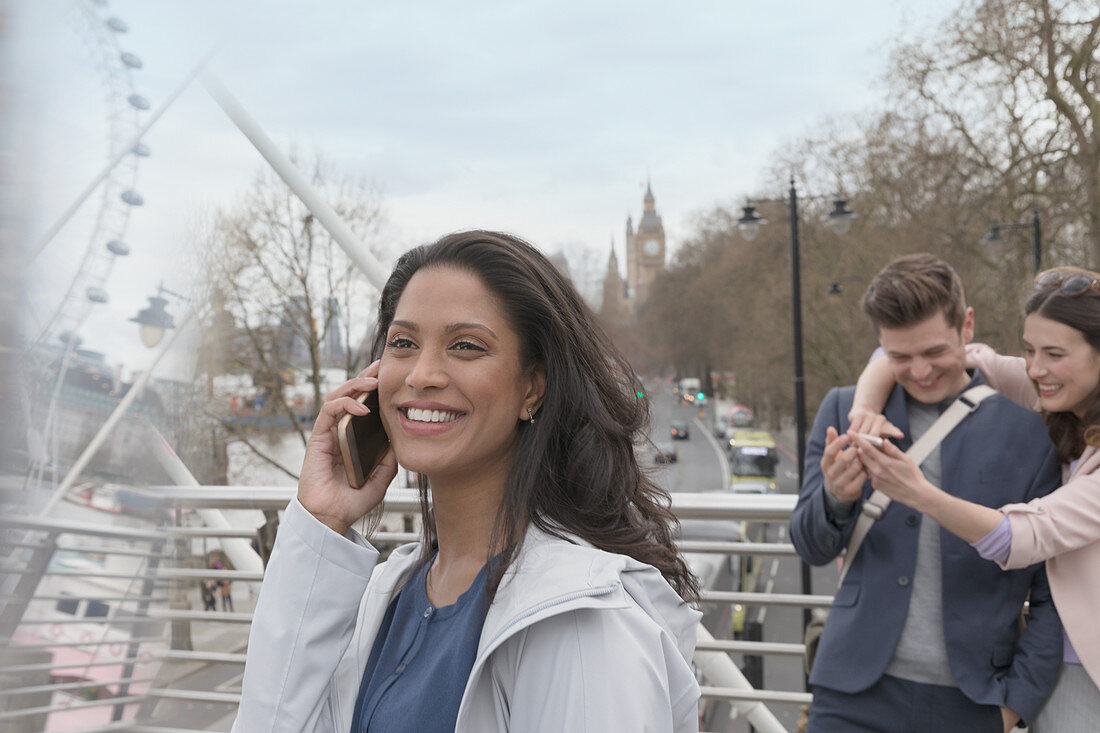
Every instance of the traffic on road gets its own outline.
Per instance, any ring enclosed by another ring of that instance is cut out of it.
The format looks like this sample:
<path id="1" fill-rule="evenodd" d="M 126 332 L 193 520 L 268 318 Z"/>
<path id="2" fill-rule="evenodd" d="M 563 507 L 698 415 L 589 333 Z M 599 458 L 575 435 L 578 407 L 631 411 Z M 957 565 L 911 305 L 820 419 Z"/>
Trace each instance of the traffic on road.
<path id="1" fill-rule="evenodd" d="M 651 404 L 651 437 L 656 447 L 651 458 L 642 462 L 653 467 L 653 478 L 669 492 L 731 492 L 796 494 L 798 474 L 794 457 L 794 430 L 776 431 L 757 424 L 746 406 L 709 397 L 694 382 L 646 380 L 646 391 Z M 795 556 L 771 557 L 760 555 L 698 555 L 691 559 L 699 561 L 700 586 L 707 590 L 801 593 L 801 561 Z M 752 639 L 788 643 L 802 641 L 802 609 L 783 606 L 750 606 L 712 603 L 704 605 L 703 625 L 718 639 Z M 680 525 L 683 539 L 787 543 L 786 523 L 701 521 L 684 520 Z M 801 657 L 787 656 L 747 657 L 732 655 L 754 686 L 775 690 L 803 690 L 804 679 Z M 703 730 L 742 733 L 750 730 L 746 720 L 729 718 L 729 704 L 718 702 L 706 706 Z M 836 583 L 836 570 L 832 566 L 812 569 L 812 592 L 830 592 Z M 794 731 L 800 711 L 795 706 L 779 705 L 771 708 L 786 729 Z"/>

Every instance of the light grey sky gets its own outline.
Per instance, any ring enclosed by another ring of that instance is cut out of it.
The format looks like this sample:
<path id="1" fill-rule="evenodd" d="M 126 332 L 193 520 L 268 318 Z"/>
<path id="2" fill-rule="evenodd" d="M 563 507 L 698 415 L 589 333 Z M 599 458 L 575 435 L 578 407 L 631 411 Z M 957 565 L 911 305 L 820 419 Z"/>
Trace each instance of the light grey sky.
<path id="1" fill-rule="evenodd" d="M 549 2 L 405 0 L 225 2 L 221 0 L 112 0 L 96 10 L 103 17 L 118 16 L 130 27 L 120 44 L 145 62 L 133 75 L 136 88 L 156 108 L 203 55 L 216 48 L 210 67 L 282 148 L 320 154 L 343 173 L 371 181 L 381 189 L 395 252 L 457 228 L 482 227 L 515 231 L 546 250 L 596 248 L 603 268 L 612 234 L 622 256 L 624 219 L 640 215 L 645 180 L 649 175 L 672 250 L 689 234 L 694 213 L 761 191 L 766 165 L 778 149 L 828 119 L 872 109 L 884 99 L 877 79 L 885 69 L 891 40 L 940 16 L 953 0 L 851 0 L 841 4 L 791 0 L 776 3 L 706 0 L 679 3 L 594 0 Z M 214 207 L 230 205 L 265 163 L 202 89 L 195 83 L 145 138 L 153 156 L 141 162 L 137 188 L 147 203 L 132 214 L 126 239 L 134 254 L 117 265 L 107 285 L 112 302 L 98 308 L 83 330 L 84 344 L 133 369 L 150 359 L 129 322 L 160 281 L 175 291 L 187 289 L 186 250 L 198 224 Z M 107 153 L 103 83 L 89 61 L 93 48 L 81 8 L 89 0 L 24 0 L 13 3 L 9 32 L 18 180 L 15 202 L 27 240 L 36 240 L 104 164 Z M 55 307 L 84 252 L 99 204 L 96 195 L 39 259 L 33 299 L 39 319 Z"/>

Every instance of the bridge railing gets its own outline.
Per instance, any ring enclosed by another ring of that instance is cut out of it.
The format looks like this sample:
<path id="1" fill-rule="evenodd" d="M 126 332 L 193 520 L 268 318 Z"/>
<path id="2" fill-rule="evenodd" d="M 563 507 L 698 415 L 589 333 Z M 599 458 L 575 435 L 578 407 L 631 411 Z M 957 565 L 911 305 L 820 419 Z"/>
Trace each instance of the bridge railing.
<path id="1" fill-rule="evenodd" d="M 157 726 L 160 706 L 173 702 L 224 706 L 226 720 L 231 719 L 240 696 L 236 689 L 186 689 L 174 683 L 185 673 L 209 665 L 244 665 L 244 628 L 252 620 L 249 603 L 243 611 L 210 613 L 193 609 L 188 598 L 200 581 L 258 583 L 262 573 L 208 568 L 205 557 L 196 562 L 195 543 L 228 538 L 261 540 L 256 529 L 192 526 L 180 520 L 197 510 L 284 509 L 295 491 L 286 487 L 164 486 L 145 491 L 160 504 L 169 523 L 158 527 L 126 527 L 23 515 L 0 516 L 0 558 L 9 577 L 0 598 L 0 730 L 43 730 L 46 717 L 100 708 L 101 722 L 67 730 L 191 731 L 207 729 Z M 784 731 L 766 705 L 808 704 L 810 695 L 802 690 L 752 689 L 729 655 L 793 657 L 804 654 L 801 638 L 774 642 L 713 637 L 705 629 L 701 631 L 696 654 L 704 700 L 728 702 L 760 731 Z M 735 522 L 787 522 L 796 498 L 790 495 L 747 495 L 724 493 L 674 493 L 672 507 L 678 519 Z M 781 542 L 699 539 L 688 537 L 678 543 L 694 566 L 708 557 L 795 557 L 793 545 Z M 832 597 L 704 588 L 700 597 L 705 608 L 725 605 L 827 607 Z M 385 511 L 408 514 L 419 513 L 419 498 L 415 489 L 390 489 Z M 57 558 L 75 552 L 119 559 L 125 569 L 113 569 L 109 560 L 100 567 L 67 567 Z M 371 540 L 381 545 L 415 541 L 416 533 L 379 532 Z M 192 638 L 222 639 L 235 637 L 233 648 L 192 648 Z M 78 581 L 87 590 L 94 583 L 121 590 L 78 592 L 70 586 Z M 83 603 L 84 616 L 58 611 L 63 603 L 73 612 Z M 210 633 L 215 624 L 229 632 Z M 103 616 L 86 613 L 94 605 Z M 80 651 L 76 659 L 64 651 Z"/>

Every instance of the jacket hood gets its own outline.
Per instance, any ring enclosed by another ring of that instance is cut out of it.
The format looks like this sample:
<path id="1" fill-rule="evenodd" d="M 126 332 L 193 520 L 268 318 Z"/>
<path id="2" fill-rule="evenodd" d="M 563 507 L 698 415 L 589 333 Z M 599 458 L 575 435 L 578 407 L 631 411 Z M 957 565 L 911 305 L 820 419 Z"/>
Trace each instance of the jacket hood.
<path id="1" fill-rule="evenodd" d="M 682 656 L 690 663 L 696 642 L 696 629 L 701 613 L 682 600 L 657 569 L 628 556 L 603 551 L 574 536 L 568 542 L 531 525 L 528 530 L 518 558 L 506 572 L 493 605 L 486 619 L 486 631 L 493 624 L 507 625 L 536 608 L 554 609 L 577 597 L 589 599 L 584 605 L 618 607 L 635 604 L 674 639 Z M 482 640 L 491 640 L 493 634 L 485 633 Z"/>

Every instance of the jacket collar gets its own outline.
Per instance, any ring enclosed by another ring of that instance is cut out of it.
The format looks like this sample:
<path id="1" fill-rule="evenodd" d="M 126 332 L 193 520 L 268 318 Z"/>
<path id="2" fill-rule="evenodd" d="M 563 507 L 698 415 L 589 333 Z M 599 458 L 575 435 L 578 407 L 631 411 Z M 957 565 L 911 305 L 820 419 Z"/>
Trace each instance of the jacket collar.
<path id="1" fill-rule="evenodd" d="M 530 524 L 519 553 L 505 573 L 485 619 L 477 656 L 485 655 L 514 633 L 544 618 L 583 607 L 620 608 L 636 602 L 677 640 L 678 645 L 688 659 L 695 644 L 695 622 L 699 614 L 683 601 L 656 569 L 626 556 L 602 551 L 578 538 L 561 539 Z M 414 543 L 396 548 L 385 563 L 378 567 L 367 592 L 376 599 L 368 603 L 383 613 L 390 599 L 407 582 L 419 560 L 419 545 Z"/>

